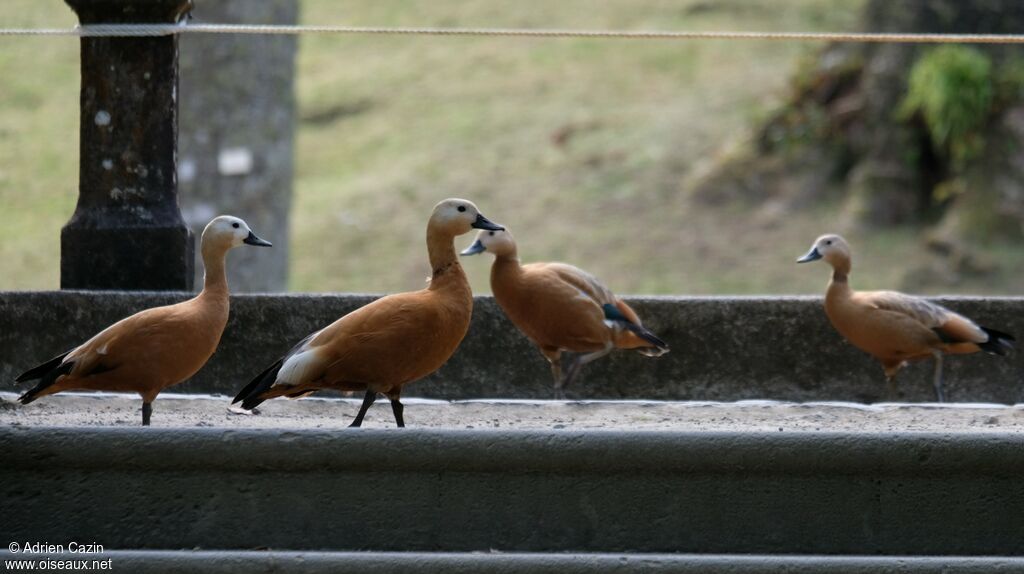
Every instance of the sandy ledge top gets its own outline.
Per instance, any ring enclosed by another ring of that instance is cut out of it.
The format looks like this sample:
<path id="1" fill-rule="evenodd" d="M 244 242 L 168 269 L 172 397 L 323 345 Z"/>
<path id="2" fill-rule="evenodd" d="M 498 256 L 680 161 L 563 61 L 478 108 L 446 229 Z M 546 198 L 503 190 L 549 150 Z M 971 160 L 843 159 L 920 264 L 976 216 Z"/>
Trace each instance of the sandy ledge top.
<path id="1" fill-rule="evenodd" d="M 403 400 L 408 427 L 463 429 L 542 430 L 569 429 L 715 431 L 766 431 L 799 432 L 832 431 L 861 432 L 1024 432 L 1024 405 L 968 404 L 917 404 L 883 403 L 869 405 L 837 402 L 793 403 L 770 401 L 747 401 L 727 403 L 643 401 L 549 401 L 491 400 L 443 401 L 411 398 Z M 355 398 L 309 398 L 293 401 L 279 399 L 266 402 L 257 409 L 258 415 L 229 411 L 230 398 L 218 396 L 165 393 L 154 402 L 152 422 L 155 427 L 288 428 L 343 429 L 351 422 L 362 400 Z M 67 393 L 46 397 L 26 406 L 15 403 L 16 393 L 0 392 L 0 426 L 138 426 L 141 421 L 141 401 L 134 395 L 103 393 Z M 367 428 L 394 427 L 389 401 L 381 398 L 370 410 L 363 425 Z"/>

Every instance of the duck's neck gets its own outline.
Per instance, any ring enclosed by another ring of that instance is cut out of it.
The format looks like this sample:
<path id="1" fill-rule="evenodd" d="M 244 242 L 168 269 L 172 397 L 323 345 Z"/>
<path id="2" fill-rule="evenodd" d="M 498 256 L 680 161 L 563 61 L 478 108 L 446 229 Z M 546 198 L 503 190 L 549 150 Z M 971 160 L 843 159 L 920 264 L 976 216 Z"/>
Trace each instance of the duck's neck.
<path id="1" fill-rule="evenodd" d="M 523 276 L 523 269 L 515 251 L 495 257 L 491 270 L 490 279 L 492 294 L 503 304 L 511 304 L 511 300 L 516 298 L 521 291 L 519 287 Z"/>
<path id="2" fill-rule="evenodd" d="M 227 250 L 222 247 L 204 244 L 201 248 L 205 274 L 203 291 L 199 294 L 207 298 L 228 299 L 228 286 L 225 265 L 226 254 Z"/>
<path id="3" fill-rule="evenodd" d="M 429 289 L 433 290 L 453 285 L 462 286 L 468 286 L 468 282 L 457 256 L 454 244 L 454 237 L 448 234 L 428 226 L 427 237 L 428 254 L 432 272 Z"/>
<path id="4" fill-rule="evenodd" d="M 492 268 L 492 275 L 519 275 L 522 270 L 522 266 L 515 249 L 510 252 L 501 254 L 496 256 Z"/>
<path id="5" fill-rule="evenodd" d="M 833 266 L 832 283 L 837 283 L 848 284 L 848 277 L 851 271 L 852 266 L 851 262 L 847 257 L 835 262 Z"/>
<path id="6" fill-rule="evenodd" d="M 848 279 L 851 269 L 851 264 L 849 260 L 842 260 L 833 265 L 833 273 L 830 281 L 828 285 L 827 298 L 831 298 L 850 294 L 851 290 Z"/>

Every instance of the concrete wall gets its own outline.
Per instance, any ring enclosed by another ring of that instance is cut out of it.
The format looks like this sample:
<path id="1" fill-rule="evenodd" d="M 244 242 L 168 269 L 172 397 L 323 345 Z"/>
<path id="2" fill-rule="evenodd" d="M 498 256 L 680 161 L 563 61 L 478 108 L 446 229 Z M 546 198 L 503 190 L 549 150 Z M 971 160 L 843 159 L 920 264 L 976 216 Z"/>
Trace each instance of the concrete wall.
<path id="1" fill-rule="evenodd" d="M 633 432 L 601 431 L 446 431 L 418 429 L 300 430 L 185 428 L 4 428 L 0 428 L 0 495 L 3 501 L 0 534 L 6 541 L 98 542 L 110 549 L 359 550 L 423 552 L 607 552 L 929 556 L 1024 556 L 1024 436 L 1018 434 Z"/>
<path id="2" fill-rule="evenodd" d="M 656 360 L 621 351 L 587 366 L 568 397 L 600 399 L 640 398 L 698 400 L 740 400 L 745 399 L 886 401 L 885 379 L 878 363 L 843 341 L 827 322 L 818 297 L 750 298 L 688 298 L 664 297 L 629 299 L 648 326 L 672 345 L 672 352 Z M 375 298 L 369 295 L 295 295 L 242 295 L 233 297 L 231 317 L 218 352 L 198 375 L 175 391 L 233 394 L 251 378 L 307 334 Z M 188 294 L 65 292 L 0 292 L 0 378 L 9 381 L 24 370 L 79 343 L 114 321 L 146 307 L 183 300 Z M 490 297 L 477 297 L 470 332 L 453 358 L 436 374 L 406 388 L 405 396 L 460 398 L 491 397 L 551 398 L 549 367 L 532 345 L 510 324 Z M 979 354 L 946 360 L 947 397 L 952 401 L 1024 402 L 1024 352 L 1005 358 Z M 1024 335 L 1024 298 L 953 298 L 938 301 L 999 330 Z M 931 362 L 911 366 L 897 378 L 905 401 L 932 401 L 931 379 Z"/>

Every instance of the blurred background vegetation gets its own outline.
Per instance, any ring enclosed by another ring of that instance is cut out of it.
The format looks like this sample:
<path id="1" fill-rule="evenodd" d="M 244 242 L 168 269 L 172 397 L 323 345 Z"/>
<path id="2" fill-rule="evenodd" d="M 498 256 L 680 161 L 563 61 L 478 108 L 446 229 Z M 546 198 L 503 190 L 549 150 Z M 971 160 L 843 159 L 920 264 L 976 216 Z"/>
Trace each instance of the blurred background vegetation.
<path id="1" fill-rule="evenodd" d="M 843 232 L 855 249 L 855 285 L 861 288 L 903 288 L 926 293 L 1020 294 L 1024 276 L 1019 168 L 1018 129 L 1024 129 L 1024 69 L 1016 49 L 731 41 L 637 41 L 305 35 L 300 38 L 296 82 L 298 114 L 289 288 L 294 291 L 381 292 L 418 288 L 429 273 L 423 242 L 425 220 L 434 202 L 449 195 L 469 198 L 517 235 L 523 261 L 564 260 L 591 270 L 620 293 L 686 294 L 819 293 L 827 280 L 825 269 L 797 267 L 793 262 L 821 232 Z M 301 0 L 301 24 L 793 31 L 941 31 L 1017 25 L 996 2 L 841 0 L 523 0 L 514 3 L 478 0 Z M 0 38 L 0 289 L 53 289 L 58 287 L 59 231 L 75 207 L 78 157 L 78 41 L 72 38 Z M 75 17 L 60 1 L 6 0 L 0 4 L 0 27 L 71 27 Z M 465 261 L 475 290 L 487 293 L 488 258 Z M 256 230 L 273 241 L 274 229 Z"/>

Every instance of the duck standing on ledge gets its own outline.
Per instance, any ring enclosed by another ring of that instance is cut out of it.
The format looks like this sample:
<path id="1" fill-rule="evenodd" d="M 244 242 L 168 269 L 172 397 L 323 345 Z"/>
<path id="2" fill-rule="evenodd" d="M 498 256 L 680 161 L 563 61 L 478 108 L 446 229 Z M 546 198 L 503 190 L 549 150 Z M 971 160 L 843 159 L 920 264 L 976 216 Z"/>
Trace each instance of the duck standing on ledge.
<path id="1" fill-rule="evenodd" d="M 584 365 L 602 357 L 617 348 L 635 350 L 647 356 L 656 357 L 668 352 L 668 344 L 644 327 L 635 312 L 592 275 L 574 266 L 562 263 L 536 263 L 521 265 L 518 257 L 516 242 L 509 231 L 481 231 L 473 244 L 460 254 L 468 256 L 487 251 L 495 256 L 490 278 L 493 295 L 510 320 L 536 345 L 550 364 L 554 382 L 555 398 L 564 398 L 564 388 L 573 382 Z M 561 354 L 565 351 L 579 353 L 563 378 L 561 365 Z"/>
<path id="2" fill-rule="evenodd" d="M 456 255 L 453 239 L 474 229 L 499 230 L 503 228 L 484 217 L 473 203 L 463 199 L 447 199 L 436 205 L 427 225 L 427 246 L 432 275 L 428 287 L 422 290 L 386 296 L 348 314 L 301 341 L 283 357 L 257 376 L 237 394 L 233 401 L 248 410 L 273 397 L 299 398 L 322 389 L 365 392 L 364 400 L 351 426 L 359 427 L 379 392 L 390 399 L 397 426 L 404 427 L 403 406 L 399 400 L 402 387 L 437 370 L 450 358 L 468 331 L 473 304 L 470 286 Z"/>
<path id="3" fill-rule="evenodd" d="M 205 227 L 201 241 L 201 252 L 205 270 L 204 288 L 196 297 L 181 303 L 144 310 L 115 323 L 79 346 L 16 377 L 17 382 L 40 379 L 39 383 L 18 399 L 23 404 L 28 404 L 41 397 L 67 390 L 96 390 L 138 393 L 142 399 L 142 425 L 149 426 L 152 410 L 152 402 L 163 389 L 184 381 L 196 373 L 216 350 L 227 321 L 229 312 L 229 293 L 225 269 L 225 258 L 229 250 L 240 245 L 271 246 L 268 242 L 257 237 L 243 220 L 230 216 L 218 216 Z"/>
<path id="4" fill-rule="evenodd" d="M 944 402 L 942 367 L 943 354 L 968 354 L 980 351 L 997 355 L 1005 355 L 1013 348 L 1014 336 L 978 325 L 969 319 L 948 309 L 920 298 L 893 291 L 852 291 L 847 280 L 852 267 L 850 247 L 842 237 L 832 234 L 819 237 L 807 254 L 797 260 L 800 264 L 822 259 L 834 268 L 825 297 L 825 311 L 836 330 L 855 346 L 875 357 L 883 366 L 891 390 L 895 395 L 894 376 L 908 362 L 935 357 L 933 382 L 938 402 Z"/>

